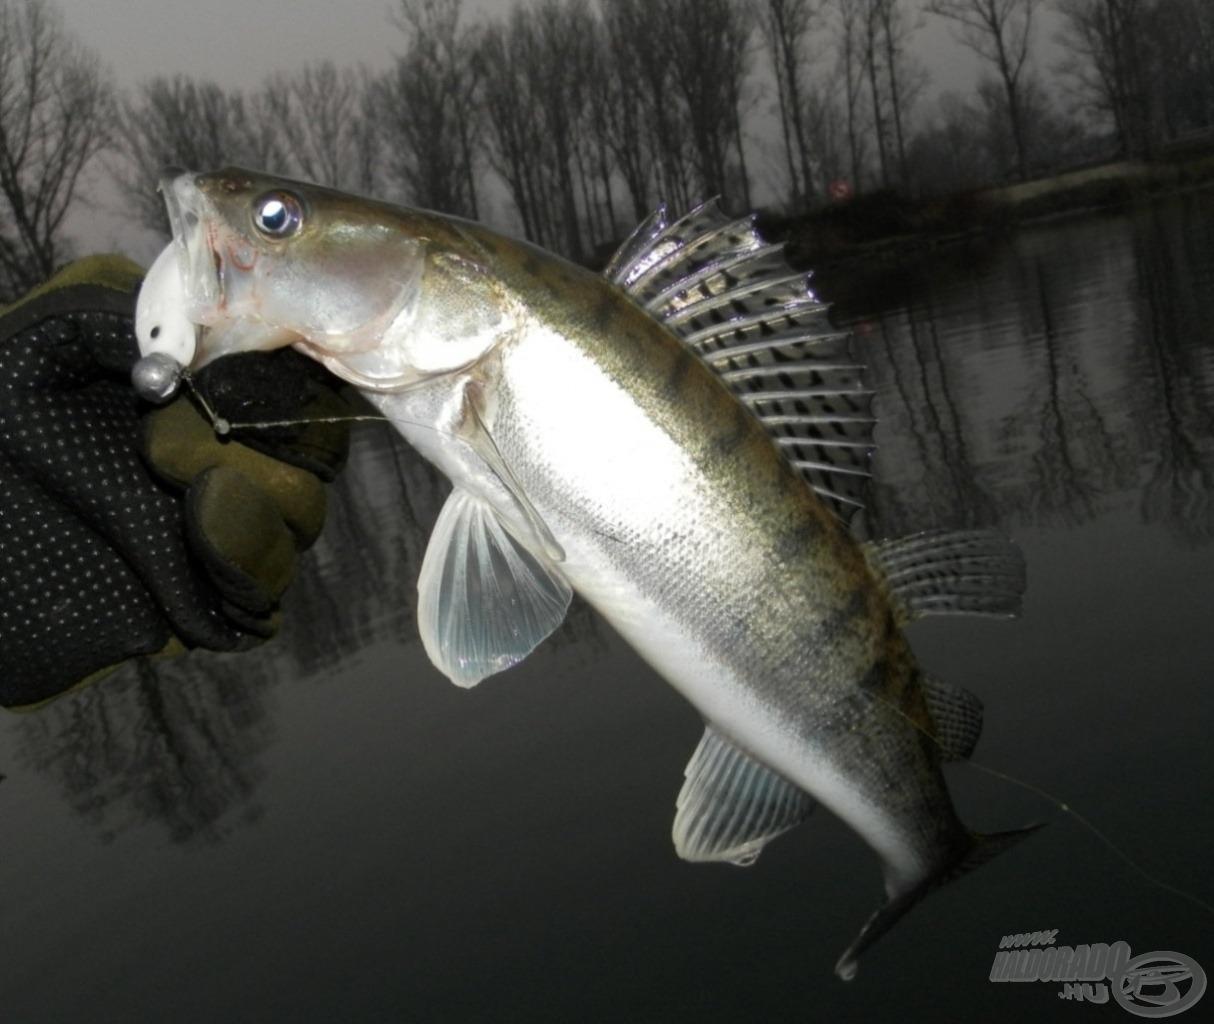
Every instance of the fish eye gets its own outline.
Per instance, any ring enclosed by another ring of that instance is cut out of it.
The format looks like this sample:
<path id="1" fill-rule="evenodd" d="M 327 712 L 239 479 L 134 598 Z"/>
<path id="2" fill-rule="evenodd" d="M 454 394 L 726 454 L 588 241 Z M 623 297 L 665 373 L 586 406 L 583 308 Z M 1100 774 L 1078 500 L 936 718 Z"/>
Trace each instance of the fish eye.
<path id="1" fill-rule="evenodd" d="M 275 191 L 259 197 L 254 204 L 253 223 L 257 230 L 266 237 L 273 239 L 283 239 L 294 235 L 302 225 L 303 215 L 302 204 L 296 196 L 289 192 Z"/>

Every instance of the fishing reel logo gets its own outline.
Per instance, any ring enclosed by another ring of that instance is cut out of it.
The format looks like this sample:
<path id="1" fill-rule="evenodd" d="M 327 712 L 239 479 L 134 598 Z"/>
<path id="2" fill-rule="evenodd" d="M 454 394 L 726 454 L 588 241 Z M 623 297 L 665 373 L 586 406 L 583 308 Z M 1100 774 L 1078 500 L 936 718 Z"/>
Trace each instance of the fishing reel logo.
<path id="1" fill-rule="evenodd" d="M 1076 946 L 1054 945 L 1058 929 L 1003 936 L 990 973 L 990 981 L 997 982 L 1054 981 L 1063 983 L 1058 998 L 1078 1002 L 1107 1003 L 1110 998 L 1132 1014 L 1148 1018 L 1164 1018 L 1182 1013 L 1200 1000 L 1206 989 L 1206 973 L 1192 957 L 1173 951 L 1155 951 L 1134 957 L 1127 942 L 1081 944 Z"/>

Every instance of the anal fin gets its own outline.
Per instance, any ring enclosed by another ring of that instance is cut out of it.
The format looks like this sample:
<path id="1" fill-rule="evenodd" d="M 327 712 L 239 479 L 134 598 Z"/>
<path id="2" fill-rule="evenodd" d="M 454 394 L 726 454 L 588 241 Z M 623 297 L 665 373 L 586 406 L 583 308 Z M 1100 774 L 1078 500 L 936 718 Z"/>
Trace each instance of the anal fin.
<path id="1" fill-rule="evenodd" d="M 672 832 L 676 850 L 682 859 L 699 862 L 726 862 L 744 866 L 753 863 L 768 842 L 801 822 L 813 810 L 814 802 L 801 789 L 761 765 L 708 726 L 686 769 L 686 780 L 677 799 L 677 810 Z"/>

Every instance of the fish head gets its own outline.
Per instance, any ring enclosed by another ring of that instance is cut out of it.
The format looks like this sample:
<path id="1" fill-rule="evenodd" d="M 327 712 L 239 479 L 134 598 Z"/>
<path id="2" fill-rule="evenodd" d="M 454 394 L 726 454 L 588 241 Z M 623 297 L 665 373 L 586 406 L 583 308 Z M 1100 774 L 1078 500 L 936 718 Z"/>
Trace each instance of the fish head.
<path id="1" fill-rule="evenodd" d="M 380 390 L 399 390 L 474 363 L 510 331 L 511 315 L 501 288 L 487 272 L 476 243 L 453 221 L 324 188 L 234 167 L 210 173 L 167 171 L 160 182 L 174 236 L 171 246 L 177 271 L 178 315 L 200 329 L 190 365 L 197 368 L 227 353 L 296 345 L 357 386 Z M 161 307 L 150 293 L 146 306 Z"/>

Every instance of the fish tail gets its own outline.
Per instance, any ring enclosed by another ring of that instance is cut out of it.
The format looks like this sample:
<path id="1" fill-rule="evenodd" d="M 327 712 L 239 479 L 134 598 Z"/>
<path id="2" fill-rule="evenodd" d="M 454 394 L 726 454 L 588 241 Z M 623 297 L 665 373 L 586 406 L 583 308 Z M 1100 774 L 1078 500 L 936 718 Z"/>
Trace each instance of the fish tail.
<path id="1" fill-rule="evenodd" d="M 1043 823 L 1036 823 L 1019 829 L 991 834 L 968 833 L 970 841 L 961 857 L 908 889 L 895 893 L 871 915 L 852 944 L 846 949 L 835 965 L 835 972 L 842 980 L 851 981 L 857 973 L 859 957 L 894 925 L 918 902 L 937 888 L 962 876 L 985 863 L 1039 829 Z"/>

